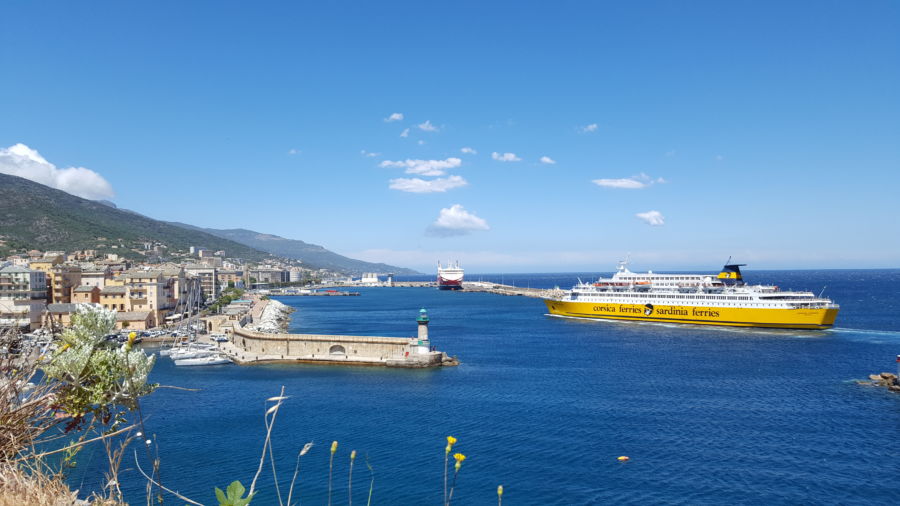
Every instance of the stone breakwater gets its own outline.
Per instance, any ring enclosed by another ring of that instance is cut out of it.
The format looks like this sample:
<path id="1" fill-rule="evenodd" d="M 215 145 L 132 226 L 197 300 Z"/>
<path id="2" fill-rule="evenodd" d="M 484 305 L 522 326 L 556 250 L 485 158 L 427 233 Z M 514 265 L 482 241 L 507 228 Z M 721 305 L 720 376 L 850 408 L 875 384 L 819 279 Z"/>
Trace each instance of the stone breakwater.
<path id="1" fill-rule="evenodd" d="M 287 328 L 290 322 L 290 315 L 294 310 L 288 306 L 279 301 L 270 299 L 261 302 L 266 305 L 264 306 L 258 318 L 254 318 L 253 322 L 247 326 L 248 330 L 263 333 L 277 333 L 284 332 Z"/>

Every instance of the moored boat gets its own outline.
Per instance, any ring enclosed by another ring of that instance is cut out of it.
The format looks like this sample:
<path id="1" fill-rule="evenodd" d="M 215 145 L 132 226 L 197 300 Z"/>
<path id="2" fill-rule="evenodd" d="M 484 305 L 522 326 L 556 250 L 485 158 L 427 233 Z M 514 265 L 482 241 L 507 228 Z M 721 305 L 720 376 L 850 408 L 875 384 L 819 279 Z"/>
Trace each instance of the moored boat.
<path id="1" fill-rule="evenodd" d="M 192 358 L 206 357 L 207 356 L 216 354 L 217 350 L 213 345 L 209 344 L 194 343 L 194 344 L 184 347 L 173 349 L 169 352 L 168 356 L 174 360 Z"/>
<path id="2" fill-rule="evenodd" d="M 594 283 L 579 282 L 570 291 L 560 291 L 544 300 L 550 315 L 568 317 L 734 326 L 800 329 L 824 329 L 832 326 L 839 311 L 839 305 L 830 300 L 806 291 L 783 291 L 773 285 L 746 285 L 739 268 L 745 264 L 726 264 L 719 274 L 678 274 L 634 273 L 628 270 L 625 262 L 621 262 L 612 278 L 601 279 Z"/>
<path id="3" fill-rule="evenodd" d="M 464 270 L 459 265 L 458 261 L 454 264 L 449 262 L 446 268 L 442 267 L 441 263 L 438 261 L 437 278 L 437 282 L 439 290 L 457 290 L 462 289 Z"/>
<path id="4" fill-rule="evenodd" d="M 201 357 L 177 359 L 173 362 L 177 366 L 193 366 L 216 365 L 232 364 L 232 360 L 225 356 L 220 354 L 215 354 Z"/>

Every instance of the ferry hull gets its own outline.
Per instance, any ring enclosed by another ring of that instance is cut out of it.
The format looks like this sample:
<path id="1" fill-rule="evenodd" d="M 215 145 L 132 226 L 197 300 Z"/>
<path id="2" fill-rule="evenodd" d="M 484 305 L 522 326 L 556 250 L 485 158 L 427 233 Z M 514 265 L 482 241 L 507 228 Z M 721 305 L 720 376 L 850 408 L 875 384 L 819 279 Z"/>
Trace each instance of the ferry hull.
<path id="1" fill-rule="evenodd" d="M 700 306 L 670 306 L 656 305 L 651 308 L 638 304 L 628 304 L 564 301 L 545 299 L 544 301 L 550 314 L 570 317 L 659 322 L 710 325 L 798 329 L 826 329 L 832 327 L 839 309 L 782 309 Z"/>
<path id="2" fill-rule="evenodd" d="M 462 289 L 462 281 L 453 280 L 449 280 L 438 277 L 438 288 L 441 290 L 458 290 Z"/>

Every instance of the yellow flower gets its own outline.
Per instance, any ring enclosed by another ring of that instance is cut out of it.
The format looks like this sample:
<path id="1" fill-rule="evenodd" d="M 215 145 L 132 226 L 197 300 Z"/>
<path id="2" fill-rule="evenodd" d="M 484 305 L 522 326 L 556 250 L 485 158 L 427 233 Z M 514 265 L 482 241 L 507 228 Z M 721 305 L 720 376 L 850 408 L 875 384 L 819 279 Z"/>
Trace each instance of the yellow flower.
<path id="1" fill-rule="evenodd" d="M 456 438 L 452 436 L 447 436 L 447 441 L 448 443 L 445 449 L 445 454 L 449 454 L 452 449 L 453 445 L 457 442 Z"/>
<path id="2" fill-rule="evenodd" d="M 334 440 L 331 446 L 331 452 L 333 455 L 336 451 L 338 446 L 338 442 Z"/>
<path id="3" fill-rule="evenodd" d="M 64 351 L 70 348 L 72 346 L 68 343 L 64 343 L 60 348 L 60 351 Z"/>
<path id="4" fill-rule="evenodd" d="M 499 485 L 497 489 L 497 492 L 498 496 L 502 496 L 503 494 L 503 486 L 501 485 Z"/>
<path id="5" fill-rule="evenodd" d="M 352 450 L 351 454 L 350 455 L 350 459 L 353 460 L 356 458 L 356 454 L 357 454 L 356 450 Z"/>
<path id="6" fill-rule="evenodd" d="M 459 453 L 455 453 L 457 454 L 454 454 L 454 458 L 456 461 L 455 468 L 456 473 L 460 470 L 462 462 L 467 458 L 463 454 Z"/>

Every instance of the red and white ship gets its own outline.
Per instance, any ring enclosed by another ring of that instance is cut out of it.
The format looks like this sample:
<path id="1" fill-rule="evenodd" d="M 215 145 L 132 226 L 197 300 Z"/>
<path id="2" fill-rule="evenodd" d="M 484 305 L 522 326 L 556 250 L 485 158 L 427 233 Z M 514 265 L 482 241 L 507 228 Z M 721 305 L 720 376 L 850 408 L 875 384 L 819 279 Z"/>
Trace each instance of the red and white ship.
<path id="1" fill-rule="evenodd" d="M 454 264 L 449 262 L 446 268 L 442 267 L 441 263 L 438 262 L 437 278 L 438 288 L 441 290 L 458 290 L 462 288 L 464 273 L 463 269 L 459 265 L 458 261 Z"/>

